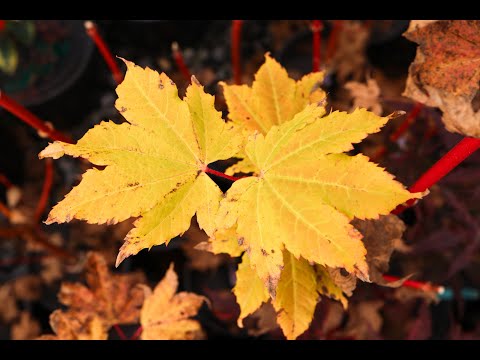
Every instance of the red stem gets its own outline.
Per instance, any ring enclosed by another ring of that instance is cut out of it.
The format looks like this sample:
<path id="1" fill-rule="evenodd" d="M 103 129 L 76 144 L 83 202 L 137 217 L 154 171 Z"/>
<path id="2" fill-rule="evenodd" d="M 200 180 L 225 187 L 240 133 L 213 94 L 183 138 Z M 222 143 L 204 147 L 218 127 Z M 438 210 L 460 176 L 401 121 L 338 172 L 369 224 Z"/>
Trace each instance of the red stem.
<path id="1" fill-rule="evenodd" d="M 191 78 L 191 74 L 189 70 L 184 61 L 183 55 L 181 51 L 177 42 L 173 42 L 172 45 L 172 52 L 174 60 L 176 64 L 186 81 L 189 82 Z"/>
<path id="2" fill-rule="evenodd" d="M 139 326 L 135 332 L 130 339 L 131 340 L 136 340 L 141 334 L 143 330 L 142 326 Z"/>
<path id="3" fill-rule="evenodd" d="M 334 20 L 333 23 L 333 27 L 329 36 L 329 37 L 327 45 L 326 57 L 326 61 L 329 61 L 333 56 L 334 55 L 337 48 L 337 41 L 343 25 L 342 20 Z"/>
<path id="4" fill-rule="evenodd" d="M 36 208 L 34 215 L 34 222 L 37 223 L 39 222 L 44 211 L 47 205 L 53 181 L 53 177 L 54 173 L 53 168 L 53 162 L 51 158 L 47 158 L 45 164 L 45 176 L 43 185 L 41 195 Z"/>
<path id="5" fill-rule="evenodd" d="M 106 63 L 110 70 L 116 83 L 119 84 L 123 81 L 124 76 L 119 67 L 115 59 L 110 50 L 98 31 L 97 27 L 95 23 L 91 21 L 86 21 L 84 24 L 87 33 L 96 45 Z"/>
<path id="6" fill-rule="evenodd" d="M 238 85 L 242 83 L 241 58 L 241 46 L 240 48 L 241 40 L 241 33 L 243 22 L 243 20 L 232 20 L 231 41 L 231 55 L 234 83 Z"/>
<path id="7" fill-rule="evenodd" d="M 402 285 L 403 286 L 421 290 L 425 291 L 429 291 L 438 292 L 439 287 L 431 284 L 429 283 L 411 280 L 405 280 Z M 400 280 L 400 277 L 393 276 L 389 275 L 383 275 L 383 277 L 386 281 L 391 282 L 397 281 Z"/>
<path id="8" fill-rule="evenodd" d="M 127 336 L 125 334 L 121 328 L 118 324 L 114 324 L 113 327 L 116 332 L 122 341 L 123 340 L 128 340 Z"/>
<path id="9" fill-rule="evenodd" d="M 13 185 L 10 181 L 5 175 L 1 174 L 0 175 L 0 184 L 4 185 L 6 189 L 8 189 L 12 187 Z"/>
<path id="10" fill-rule="evenodd" d="M 320 69 L 321 57 L 321 31 L 323 27 L 322 22 L 321 20 L 312 20 L 311 29 L 313 33 L 313 47 L 312 52 L 313 50 L 312 64 L 313 62 L 312 71 L 317 73 Z"/>
<path id="11" fill-rule="evenodd" d="M 413 108 L 404 120 L 396 130 L 395 132 L 390 135 L 390 139 L 392 142 L 396 142 L 408 129 L 414 122 L 416 118 L 424 106 L 422 103 L 417 102 Z"/>
<path id="12" fill-rule="evenodd" d="M 464 137 L 459 143 L 440 159 L 417 180 L 409 189 L 410 192 L 423 192 L 439 181 L 474 152 L 480 148 L 480 139 L 468 137 Z M 398 206 L 392 213 L 397 214 L 401 213 L 406 207 L 404 206 Z M 407 207 L 412 205 L 416 199 L 407 200 Z"/>
<path id="13" fill-rule="evenodd" d="M 6 26 L 6 20 L 0 20 L 0 32 L 4 30 Z"/>
<path id="14" fill-rule="evenodd" d="M 208 173 L 227 179 L 233 181 L 233 182 L 245 177 L 238 177 L 230 176 L 218 171 L 211 169 L 207 167 L 205 170 L 206 173 Z"/>
<path id="15" fill-rule="evenodd" d="M 72 143 L 71 139 L 60 132 L 54 129 L 36 116 L 24 107 L 5 94 L 5 93 L 0 91 L 0 106 L 20 119 L 38 131 L 44 133 L 51 139 L 65 142 Z"/>

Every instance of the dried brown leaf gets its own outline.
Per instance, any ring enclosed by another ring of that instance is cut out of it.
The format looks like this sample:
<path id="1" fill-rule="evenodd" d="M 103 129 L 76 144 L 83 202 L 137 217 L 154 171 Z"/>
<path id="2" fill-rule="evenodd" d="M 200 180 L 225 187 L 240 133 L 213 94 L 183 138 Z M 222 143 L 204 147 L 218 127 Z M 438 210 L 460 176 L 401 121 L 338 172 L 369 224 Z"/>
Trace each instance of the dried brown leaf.
<path id="1" fill-rule="evenodd" d="M 40 340 L 106 340 L 108 337 L 108 325 L 98 316 L 94 314 L 78 311 L 70 311 L 55 310 L 50 316 L 50 324 L 53 330 L 56 335 L 44 335 L 38 338 Z"/>
<path id="2" fill-rule="evenodd" d="M 480 75 L 478 64 L 480 60 L 480 20 L 440 20 L 421 27 L 415 26 L 404 34 L 410 40 L 419 44 L 416 57 L 409 70 L 409 75 L 404 95 L 429 106 L 438 107 L 443 111 L 443 121 L 447 129 L 452 132 L 457 132 L 469 136 L 480 137 L 479 89 Z"/>
<path id="3" fill-rule="evenodd" d="M 379 99 L 380 93 L 380 89 L 376 81 L 376 80 L 369 78 L 365 84 L 360 82 L 352 81 L 345 84 L 345 88 L 349 90 L 351 95 L 353 99 L 353 105 L 351 111 L 355 110 L 357 108 L 365 108 L 380 116 L 382 115 L 383 109 Z"/>
<path id="4" fill-rule="evenodd" d="M 145 281 L 143 273 L 119 274 L 111 274 L 103 257 L 97 253 L 92 252 L 87 255 L 86 272 L 86 281 L 88 286 L 78 283 L 63 283 L 58 296 L 60 300 L 64 305 L 69 306 L 71 310 L 88 314 L 96 314 L 109 326 L 116 324 L 129 324 L 138 322 L 140 311 L 144 298 L 143 291 L 137 287 L 138 284 Z"/>
<path id="5" fill-rule="evenodd" d="M 394 245 L 397 239 L 401 239 L 402 235 L 405 230 L 405 225 L 397 216 L 389 214 L 390 215 L 380 216 L 379 219 L 369 220 L 362 220 L 356 219 L 351 223 L 363 234 L 363 241 L 367 251 L 366 260 L 369 267 L 369 276 L 372 282 L 382 285 L 387 285 L 387 281 L 383 280 L 383 274 L 387 272 L 389 268 L 389 261 L 394 249 Z M 402 283 L 394 284 L 390 283 L 388 286 L 396 285 L 400 286 Z"/>

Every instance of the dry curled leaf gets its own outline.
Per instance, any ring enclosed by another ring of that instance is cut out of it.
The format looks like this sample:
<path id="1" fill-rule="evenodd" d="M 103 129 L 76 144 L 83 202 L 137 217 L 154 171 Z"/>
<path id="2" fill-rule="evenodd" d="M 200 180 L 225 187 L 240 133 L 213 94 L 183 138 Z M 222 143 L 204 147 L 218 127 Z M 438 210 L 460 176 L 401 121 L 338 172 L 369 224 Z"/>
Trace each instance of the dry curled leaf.
<path id="1" fill-rule="evenodd" d="M 369 274 L 371 281 L 381 285 L 396 286 L 400 286 L 403 281 L 394 283 L 389 283 L 383 278 L 383 274 L 388 271 L 390 258 L 394 250 L 394 246 L 397 239 L 401 239 L 406 227 L 404 223 L 395 215 L 390 214 L 388 215 L 380 216 L 379 219 L 362 220 L 356 219 L 351 222 L 363 235 L 363 241 L 367 250 L 366 260 L 369 268 Z"/>
<path id="2" fill-rule="evenodd" d="M 380 116 L 381 116 L 383 111 L 382 106 L 379 100 L 380 93 L 380 89 L 375 79 L 368 78 L 366 84 L 354 81 L 349 82 L 344 85 L 350 92 L 351 97 L 353 98 L 353 102 L 352 111 L 358 107 L 365 108 Z"/>
<path id="3" fill-rule="evenodd" d="M 410 40 L 419 44 L 416 57 L 409 70 L 409 75 L 404 95 L 429 106 L 438 107 L 443 111 L 442 119 L 447 129 L 452 132 L 457 132 L 469 136 L 480 137 L 479 87 L 480 77 L 478 66 L 480 59 L 480 20 L 439 20 L 427 24 L 421 27 L 413 26 L 404 35 Z"/>
<path id="4" fill-rule="evenodd" d="M 184 292 L 176 293 L 178 286 L 178 277 L 173 268 L 173 263 L 172 263 L 163 279 L 157 285 L 153 291 L 148 286 L 144 285 L 142 287 L 145 293 L 145 300 L 141 310 L 140 321 L 142 329 L 141 340 L 184 340 L 203 339 L 205 336 L 199 322 L 190 318 L 196 315 L 206 298 L 192 293 Z"/>
<path id="5" fill-rule="evenodd" d="M 63 283 L 58 296 L 61 303 L 62 303 L 78 313 L 95 314 L 101 318 L 103 322 L 109 326 L 116 324 L 129 324 L 138 322 L 140 310 L 144 299 L 143 292 L 137 286 L 140 282 L 144 282 L 144 277 L 142 273 L 122 274 L 111 274 L 103 257 L 97 253 L 92 252 L 87 255 L 86 272 L 86 280 L 87 286 L 80 283 Z"/>

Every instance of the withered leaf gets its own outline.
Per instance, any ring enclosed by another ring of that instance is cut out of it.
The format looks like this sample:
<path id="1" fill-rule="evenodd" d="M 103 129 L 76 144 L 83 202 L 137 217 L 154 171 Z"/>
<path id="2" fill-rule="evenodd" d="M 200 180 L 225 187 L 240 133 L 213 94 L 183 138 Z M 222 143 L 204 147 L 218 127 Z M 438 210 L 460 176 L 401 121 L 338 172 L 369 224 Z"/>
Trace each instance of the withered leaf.
<path id="1" fill-rule="evenodd" d="M 88 286 L 78 283 L 63 283 L 58 296 L 60 301 L 74 311 L 87 314 L 96 314 L 109 326 L 116 324 L 129 324 L 138 322 L 140 311 L 144 298 L 143 291 L 137 287 L 137 283 L 144 282 L 144 277 L 142 273 L 120 274 L 111 274 L 103 257 L 97 253 L 92 252 L 87 255 L 86 270 L 86 282 Z"/>
<path id="2" fill-rule="evenodd" d="M 74 311 L 70 310 L 65 312 L 61 310 L 55 310 L 50 316 L 50 324 L 56 335 L 43 335 L 38 338 L 38 340 L 106 340 L 108 336 L 107 330 L 108 328 L 107 324 L 98 316 L 96 314 L 78 311 Z"/>
<path id="3" fill-rule="evenodd" d="M 422 26 L 412 26 L 404 35 L 410 40 L 419 44 L 416 57 L 409 70 L 409 75 L 404 95 L 429 106 L 438 107 L 443 111 L 443 121 L 447 129 L 452 132 L 458 132 L 468 136 L 480 137 L 480 114 L 478 110 L 480 71 L 478 71 L 480 59 L 480 20 L 439 20 Z"/>
<path id="4" fill-rule="evenodd" d="M 383 274 L 388 271 L 390 258 L 394 250 L 394 245 L 397 239 L 401 239 L 402 235 L 405 230 L 405 224 L 395 215 L 390 214 L 388 215 L 380 216 L 379 219 L 363 220 L 356 219 L 351 222 L 360 232 L 363 236 L 363 241 L 367 251 L 366 259 L 369 269 L 369 276 L 372 282 L 382 285 L 391 286 L 400 286 L 402 282 L 392 284 L 383 279 Z"/>

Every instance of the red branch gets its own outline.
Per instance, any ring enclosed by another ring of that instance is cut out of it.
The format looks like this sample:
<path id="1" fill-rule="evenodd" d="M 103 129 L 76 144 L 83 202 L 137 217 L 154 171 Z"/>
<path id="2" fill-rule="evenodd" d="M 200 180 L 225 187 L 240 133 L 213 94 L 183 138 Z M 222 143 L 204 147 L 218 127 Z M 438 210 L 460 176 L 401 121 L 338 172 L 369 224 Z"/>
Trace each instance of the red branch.
<path id="1" fill-rule="evenodd" d="M 417 180 L 409 189 L 410 192 L 423 192 L 439 181 L 474 152 L 480 148 L 480 139 L 468 137 L 464 137 L 459 143 L 440 159 Z M 401 213 L 406 207 L 404 206 L 398 206 L 392 213 L 397 214 Z M 407 200 L 407 207 L 413 205 L 416 199 Z"/>
<path id="2" fill-rule="evenodd" d="M 177 42 L 173 42 L 171 46 L 172 48 L 172 54 L 175 62 L 180 71 L 187 82 L 189 82 L 191 78 L 191 74 L 189 70 L 184 61 L 183 55 L 181 51 Z"/>
<path id="3" fill-rule="evenodd" d="M 34 215 L 34 222 L 37 223 L 39 222 L 44 211 L 47 205 L 53 181 L 53 174 L 54 176 L 53 167 L 53 160 L 49 157 L 45 162 L 45 174 L 44 181 L 40 198 L 37 205 Z"/>
<path id="4" fill-rule="evenodd" d="M 118 324 L 114 324 L 113 327 L 116 332 L 122 341 L 123 340 L 128 340 L 127 336 L 125 334 L 121 328 Z"/>
<path id="5" fill-rule="evenodd" d="M 402 285 L 403 286 L 421 290 L 426 291 L 432 291 L 438 293 L 438 291 L 440 287 L 438 286 L 433 285 L 427 282 L 423 282 L 411 280 L 405 280 Z M 391 282 L 397 281 L 401 279 L 400 278 L 395 276 L 387 275 L 383 275 L 383 277 L 386 281 Z"/>
<path id="6" fill-rule="evenodd" d="M 141 334 L 143 330 L 142 326 L 139 326 L 135 332 L 130 339 L 131 340 L 136 340 Z"/>
<path id="7" fill-rule="evenodd" d="M 323 25 L 321 20 L 312 20 L 311 29 L 313 33 L 313 42 L 312 47 L 313 45 L 312 53 L 313 51 L 312 60 L 312 71 L 314 72 L 318 72 L 320 68 L 321 58 L 321 32 L 323 28 Z"/>
<path id="8" fill-rule="evenodd" d="M 8 189 L 12 187 L 13 185 L 11 182 L 5 175 L 1 174 L 0 175 L 0 184 L 4 185 L 6 189 Z"/>
<path id="9" fill-rule="evenodd" d="M 238 177 L 230 176 L 218 171 L 211 169 L 207 167 L 205 170 L 206 173 L 208 173 L 224 178 L 234 182 L 244 177 Z"/>
<path id="10" fill-rule="evenodd" d="M 8 96 L 3 92 L 0 91 L 0 106 L 20 119 L 35 129 L 39 132 L 43 132 L 51 139 L 65 142 L 72 143 L 71 139 L 47 124 L 21 105 Z"/>
<path id="11" fill-rule="evenodd" d="M 389 137 L 389 141 L 395 142 L 403 135 L 414 122 L 416 118 L 424 106 L 422 103 L 417 102 L 411 111 L 407 115 L 403 122 L 400 125 Z M 377 162 L 387 153 L 387 148 L 385 145 L 381 145 L 375 153 L 371 157 L 372 162 Z"/>
<path id="12" fill-rule="evenodd" d="M 242 83 L 241 58 L 241 33 L 243 22 L 243 20 L 232 20 L 231 39 L 231 57 L 234 83 L 238 85 Z"/>
<path id="13" fill-rule="evenodd" d="M 392 142 L 396 142 L 408 129 L 414 122 L 416 118 L 424 106 L 422 103 L 417 102 L 413 108 L 400 125 L 396 130 L 395 132 L 390 135 L 390 139 Z"/>
<path id="14" fill-rule="evenodd" d="M 6 20 L 0 20 L 0 32 L 4 30 L 6 26 Z"/>
<path id="15" fill-rule="evenodd" d="M 333 56 L 334 55 L 337 48 L 337 43 L 339 35 L 343 26 L 342 20 L 334 20 L 333 23 L 333 27 L 330 33 L 327 45 L 326 57 L 326 61 L 329 61 Z"/>
<path id="16" fill-rule="evenodd" d="M 110 70 L 116 83 L 119 84 L 123 81 L 124 76 L 119 67 L 115 59 L 110 50 L 98 31 L 97 27 L 95 23 L 91 21 L 85 21 L 84 25 L 87 33 L 96 45 L 106 63 Z"/>

